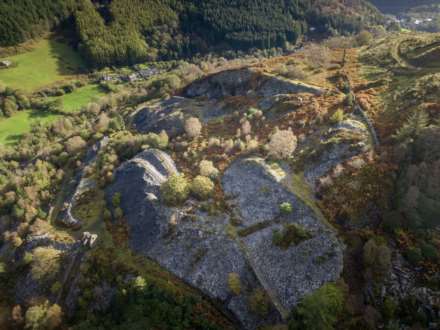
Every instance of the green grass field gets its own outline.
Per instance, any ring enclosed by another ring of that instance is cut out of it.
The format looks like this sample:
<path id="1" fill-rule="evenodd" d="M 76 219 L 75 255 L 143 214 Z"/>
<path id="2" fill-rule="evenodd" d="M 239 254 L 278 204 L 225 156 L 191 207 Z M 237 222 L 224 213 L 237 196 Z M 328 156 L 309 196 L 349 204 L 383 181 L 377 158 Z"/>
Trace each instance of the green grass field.
<path id="1" fill-rule="evenodd" d="M 1 59 L 12 60 L 14 67 L 6 69 L 0 69 L 0 81 L 11 88 L 23 90 L 25 92 L 32 92 L 41 88 L 59 81 L 67 80 L 72 75 L 78 73 L 79 70 L 84 67 L 84 63 L 79 55 L 71 48 L 67 45 L 50 39 L 42 39 L 36 43 L 34 49 L 25 53 Z"/>
<path id="2" fill-rule="evenodd" d="M 67 94 L 61 97 L 61 99 L 63 102 L 63 107 L 66 112 L 72 112 L 80 110 L 84 106 L 93 101 L 96 100 L 105 95 L 105 94 L 98 85 L 88 85 L 78 89 L 73 92 L 74 93 Z"/>
<path id="3" fill-rule="evenodd" d="M 18 142 L 21 136 L 29 132 L 32 124 L 39 121 L 43 123 L 49 123 L 54 121 L 61 116 L 49 113 L 44 113 L 36 111 L 30 110 L 22 111 L 9 118 L 4 119 L 0 119 L 0 144 L 8 145 L 12 145 Z"/>
<path id="4" fill-rule="evenodd" d="M 13 145 L 17 143 L 22 135 L 27 133 L 30 131 L 32 123 L 39 121 L 45 124 L 49 124 L 62 116 L 61 115 L 50 113 L 45 113 L 29 110 L 19 112 L 8 118 L 0 119 L 0 144 L 9 145 Z M 69 94 L 62 96 L 64 110 L 67 112 L 74 112 L 79 110 L 84 106 L 93 101 L 96 100 L 105 95 L 105 93 L 96 85 L 87 85 L 87 86 L 80 88 Z"/>

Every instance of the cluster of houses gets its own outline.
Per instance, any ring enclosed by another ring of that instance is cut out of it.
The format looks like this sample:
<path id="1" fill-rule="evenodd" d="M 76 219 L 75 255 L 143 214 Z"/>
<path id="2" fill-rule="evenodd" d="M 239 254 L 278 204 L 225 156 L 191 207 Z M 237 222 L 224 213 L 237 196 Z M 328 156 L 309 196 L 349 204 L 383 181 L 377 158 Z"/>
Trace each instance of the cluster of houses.
<path id="1" fill-rule="evenodd" d="M 144 69 L 140 69 L 132 73 L 128 74 L 121 74 L 115 73 L 109 74 L 105 74 L 101 77 L 101 81 L 106 82 L 133 82 L 142 80 L 146 80 L 153 76 L 161 73 L 160 69 L 153 67 L 149 67 L 151 68 Z"/>

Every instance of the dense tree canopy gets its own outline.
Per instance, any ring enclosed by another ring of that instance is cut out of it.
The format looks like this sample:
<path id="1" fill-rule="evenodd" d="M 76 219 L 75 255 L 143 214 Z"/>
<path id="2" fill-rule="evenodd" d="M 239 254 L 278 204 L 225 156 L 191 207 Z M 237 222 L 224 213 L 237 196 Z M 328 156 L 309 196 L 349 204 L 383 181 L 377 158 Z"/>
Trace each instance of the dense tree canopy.
<path id="1" fill-rule="evenodd" d="M 114 64 L 128 64 L 148 60 L 175 58 L 214 49 L 237 49 L 283 47 L 287 42 L 294 43 L 311 27 L 322 33 L 334 33 L 338 31 L 345 33 L 358 32 L 365 23 L 377 22 L 380 18 L 377 11 L 362 0 L 352 1 L 349 6 L 333 0 L 275 0 L 271 1 L 255 0 L 170 0 L 164 1 L 154 0 L 70 1 L 28 0 L 8 1 L 0 5 L 0 46 L 14 45 L 24 41 L 68 18 L 73 18 L 72 23 L 75 27 L 77 41 L 83 54 L 95 66 L 104 66 Z"/>
<path id="2" fill-rule="evenodd" d="M 11 46 L 25 41 L 36 36 L 42 32 L 47 30 L 66 18 L 71 12 L 73 5 L 73 1 L 69 0 L 4 0 L 0 2 L 0 46 Z"/>

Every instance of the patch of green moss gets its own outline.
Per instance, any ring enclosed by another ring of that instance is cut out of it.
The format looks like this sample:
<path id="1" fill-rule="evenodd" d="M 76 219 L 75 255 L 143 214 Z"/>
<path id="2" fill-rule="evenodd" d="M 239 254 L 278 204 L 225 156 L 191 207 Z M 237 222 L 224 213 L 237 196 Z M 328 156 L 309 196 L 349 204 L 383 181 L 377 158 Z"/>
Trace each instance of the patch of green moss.
<path id="1" fill-rule="evenodd" d="M 282 230 L 274 230 L 273 233 L 273 239 L 272 237 L 273 244 L 283 249 L 287 249 L 293 245 L 297 245 L 306 240 L 312 238 L 312 236 L 305 228 L 300 225 L 296 224 L 288 224 L 284 226 Z"/>

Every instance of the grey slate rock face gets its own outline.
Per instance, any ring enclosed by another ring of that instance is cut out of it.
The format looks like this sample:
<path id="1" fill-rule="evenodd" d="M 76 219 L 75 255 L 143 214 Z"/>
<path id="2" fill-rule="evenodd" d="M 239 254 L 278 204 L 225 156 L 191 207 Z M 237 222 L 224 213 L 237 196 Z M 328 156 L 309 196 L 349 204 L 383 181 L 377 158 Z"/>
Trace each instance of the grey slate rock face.
<path id="1" fill-rule="evenodd" d="M 241 69 L 239 70 L 235 70 L 223 71 L 217 74 L 215 74 L 206 78 L 195 82 L 188 86 L 184 93 L 185 96 L 192 98 L 203 96 L 209 99 L 216 99 L 228 96 L 245 95 L 250 88 L 250 83 L 255 74 L 255 73 L 248 69 Z"/>
<path id="2" fill-rule="evenodd" d="M 342 256 L 341 247 L 331 230 L 321 223 L 313 212 L 277 180 L 263 160 L 243 160 L 233 163 L 226 173 L 222 182 L 225 192 L 232 198 L 231 204 L 241 219 L 243 228 L 252 226 L 261 221 L 269 221 L 268 227 L 245 237 L 238 237 L 230 234 L 231 222 L 228 214 L 210 216 L 196 209 L 197 204 L 191 200 L 179 208 L 167 207 L 161 203 L 160 186 L 168 176 L 177 171 L 173 162 L 164 152 L 157 150 L 147 150 L 121 165 L 116 172 L 114 182 L 107 191 L 107 201 L 116 193 L 121 193 L 121 205 L 129 230 L 129 245 L 136 252 L 154 260 L 163 267 L 212 299 L 221 302 L 225 309 L 229 310 L 241 324 L 243 329 L 252 329 L 279 321 L 302 297 L 328 281 L 337 280 L 342 269 Z M 300 223 L 314 234 L 313 238 L 286 250 L 282 250 L 272 244 L 273 229 L 281 228 L 283 222 L 289 223 L 293 222 Z M 263 318 L 250 311 L 247 297 L 257 288 L 264 288 L 274 304 L 269 315 Z M 295 207 L 295 214 L 285 219 L 279 220 L 279 203 L 290 200 Z M 240 295 L 233 295 L 228 284 L 229 273 L 239 274 L 242 290 Z M 328 251 L 327 260 L 316 261 Z M 259 189 L 265 186 L 269 189 Z"/>
<path id="3" fill-rule="evenodd" d="M 195 82 L 188 86 L 183 95 L 190 98 L 201 97 L 205 97 L 209 99 L 217 99 L 231 96 L 244 95 L 248 95 L 264 97 L 268 97 L 280 94 L 309 93 L 320 95 L 325 91 L 323 89 L 296 81 L 257 72 L 248 68 L 243 69 L 231 70 L 221 72 Z"/>
<path id="4" fill-rule="evenodd" d="M 132 122 L 133 128 L 142 133 L 159 133 L 164 129 L 170 137 L 174 137 L 183 133 L 184 131 L 184 119 L 183 114 L 178 110 L 184 100 L 183 98 L 177 97 L 173 97 L 169 99 L 146 107 L 138 111 L 133 115 Z"/>
<path id="5" fill-rule="evenodd" d="M 131 117 L 131 126 L 140 133 L 159 133 L 163 130 L 167 132 L 168 136 L 172 138 L 184 133 L 184 127 L 185 119 L 189 117 L 199 117 L 201 121 L 205 122 L 222 116 L 231 112 L 221 101 L 217 102 L 204 100 L 198 100 L 174 96 L 166 100 L 160 100 L 147 103 L 144 107 L 135 112 Z"/>
<path id="6" fill-rule="evenodd" d="M 354 119 L 347 119 L 333 126 L 326 134 L 324 134 L 321 138 L 322 143 L 327 143 L 334 137 L 339 134 L 351 136 L 355 135 L 360 139 L 356 142 L 354 142 L 348 138 L 340 138 L 339 143 L 331 143 L 318 155 L 317 159 L 308 163 L 304 174 L 308 183 L 313 187 L 315 187 L 317 180 L 325 175 L 338 165 L 354 157 L 365 153 L 371 150 L 370 135 L 366 126 L 358 120 Z"/>
<path id="7" fill-rule="evenodd" d="M 303 297 L 327 282 L 337 280 L 342 272 L 343 262 L 343 248 L 330 228 L 320 220 L 317 214 L 293 193 L 284 186 L 282 182 L 287 178 L 279 170 L 275 171 L 266 164 L 262 158 L 249 158 L 235 161 L 225 173 L 222 182 L 225 193 L 230 199 L 230 204 L 235 208 L 244 228 L 249 228 L 265 221 L 265 227 L 242 238 L 242 244 L 258 278 L 282 314 L 291 310 L 299 301 Z M 273 231 L 282 229 L 284 224 L 298 223 L 312 234 L 312 238 L 283 250 L 273 244 Z M 293 206 L 293 214 L 280 216 L 279 205 L 284 202 L 290 202 Z"/>
<path id="8" fill-rule="evenodd" d="M 150 249 L 154 244 L 154 239 L 160 236 L 167 227 L 167 223 L 164 222 L 171 212 L 168 208 L 164 207 L 154 200 L 159 196 L 161 184 L 171 175 L 178 172 L 173 161 L 166 153 L 153 149 L 144 151 L 129 161 L 124 163 L 116 172 L 114 183 L 106 193 L 107 200 L 110 206 L 112 198 L 115 193 L 121 193 L 121 207 L 128 222 L 130 229 L 130 247 L 137 252 L 141 252 Z"/>
<path id="9" fill-rule="evenodd" d="M 149 103 L 131 115 L 131 126 L 140 133 L 159 133 L 163 130 L 167 132 L 168 136 L 173 138 L 184 133 L 184 127 L 185 119 L 192 116 L 198 117 L 203 122 L 218 118 L 236 111 L 243 112 L 249 109 L 228 106 L 224 99 L 231 96 L 246 96 L 258 100 L 263 109 L 268 109 L 288 94 L 307 93 L 318 95 L 323 93 L 324 89 L 299 82 L 264 74 L 248 69 L 241 69 L 221 72 L 190 84 L 183 93 L 183 97 L 175 96 L 165 100 L 157 100 Z"/>
<path id="10" fill-rule="evenodd" d="M 191 201 L 180 208 L 170 208 L 160 203 L 160 186 L 170 174 L 177 173 L 174 164 L 167 154 L 157 150 L 147 150 L 121 166 L 116 172 L 114 182 L 107 191 L 107 198 L 108 202 L 116 192 L 121 193 L 121 204 L 129 229 L 129 246 L 136 252 L 152 259 L 190 285 L 195 287 L 212 299 L 222 302 L 225 307 L 235 306 L 231 311 L 245 329 L 254 329 L 269 322 L 279 320 L 279 315 L 275 312 L 264 320 L 250 312 L 246 295 L 233 296 L 228 285 L 228 274 L 237 273 L 240 277 L 241 284 L 244 290 L 250 291 L 256 288 L 261 287 L 241 249 L 240 244 L 233 238 L 228 235 L 227 228 L 229 221 L 227 214 L 213 217 L 197 211 L 188 213 L 192 205 Z M 150 195 L 155 195 L 157 200 L 151 199 Z"/>

